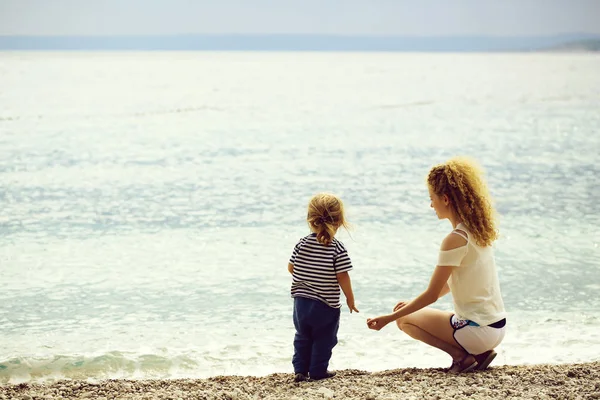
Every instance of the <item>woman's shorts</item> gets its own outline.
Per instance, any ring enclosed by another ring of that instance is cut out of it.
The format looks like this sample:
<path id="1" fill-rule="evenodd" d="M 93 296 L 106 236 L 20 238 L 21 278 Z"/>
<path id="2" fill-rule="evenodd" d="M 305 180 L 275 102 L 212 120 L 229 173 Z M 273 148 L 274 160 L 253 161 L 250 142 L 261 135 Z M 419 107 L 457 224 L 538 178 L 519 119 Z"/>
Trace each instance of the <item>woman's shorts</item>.
<path id="1" fill-rule="evenodd" d="M 453 336 L 456 342 L 470 354 L 477 355 L 492 349 L 499 345 L 505 336 L 506 326 L 498 327 L 488 326 L 480 326 L 473 321 L 460 319 L 454 314 L 450 319 L 450 323 L 454 330 Z"/>

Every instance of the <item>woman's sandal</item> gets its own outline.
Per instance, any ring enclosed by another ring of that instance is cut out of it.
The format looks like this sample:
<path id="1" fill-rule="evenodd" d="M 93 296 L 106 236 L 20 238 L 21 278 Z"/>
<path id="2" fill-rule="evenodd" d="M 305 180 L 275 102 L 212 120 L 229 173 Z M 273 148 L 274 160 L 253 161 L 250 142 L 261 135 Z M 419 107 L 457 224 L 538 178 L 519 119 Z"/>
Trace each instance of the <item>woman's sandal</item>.
<path id="1" fill-rule="evenodd" d="M 478 360 L 477 370 L 485 370 L 489 365 L 495 358 L 497 354 L 494 350 L 490 350 L 474 357 Z"/>
<path id="2" fill-rule="evenodd" d="M 478 365 L 477 361 L 476 361 L 475 357 L 470 354 L 467 354 L 462 360 L 458 361 L 453 361 L 452 365 L 449 370 L 450 371 L 447 372 L 456 374 L 468 372 L 474 370 Z M 469 357 L 473 357 L 473 362 L 469 364 L 465 363 Z"/>

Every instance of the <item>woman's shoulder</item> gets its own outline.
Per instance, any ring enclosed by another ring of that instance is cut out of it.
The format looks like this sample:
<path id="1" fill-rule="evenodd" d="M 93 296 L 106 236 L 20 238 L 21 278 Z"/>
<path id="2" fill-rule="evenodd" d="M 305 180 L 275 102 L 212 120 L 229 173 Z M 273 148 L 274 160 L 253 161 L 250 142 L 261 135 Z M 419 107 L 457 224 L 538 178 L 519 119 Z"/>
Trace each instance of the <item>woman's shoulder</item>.
<path id="1" fill-rule="evenodd" d="M 451 232 L 444 238 L 441 245 L 440 250 L 445 251 L 451 250 L 463 247 L 468 244 L 468 240 L 463 236 L 464 232 L 462 232 L 458 229 Z"/>

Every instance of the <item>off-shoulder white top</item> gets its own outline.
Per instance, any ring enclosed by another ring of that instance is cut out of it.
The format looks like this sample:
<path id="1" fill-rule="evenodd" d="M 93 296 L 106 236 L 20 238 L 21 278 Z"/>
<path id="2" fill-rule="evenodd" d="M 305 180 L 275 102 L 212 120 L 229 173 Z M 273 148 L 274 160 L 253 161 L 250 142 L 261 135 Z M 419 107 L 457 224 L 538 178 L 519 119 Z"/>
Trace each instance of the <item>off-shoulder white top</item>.
<path id="1" fill-rule="evenodd" d="M 453 299 L 455 312 L 459 318 L 472 320 L 482 326 L 491 324 L 505 318 L 506 314 L 500 290 L 493 249 L 491 246 L 484 247 L 478 246 L 466 227 L 461 222 L 453 232 L 461 236 L 467 240 L 467 245 L 447 251 L 440 251 L 437 266 L 455 266 L 448 282 Z"/>

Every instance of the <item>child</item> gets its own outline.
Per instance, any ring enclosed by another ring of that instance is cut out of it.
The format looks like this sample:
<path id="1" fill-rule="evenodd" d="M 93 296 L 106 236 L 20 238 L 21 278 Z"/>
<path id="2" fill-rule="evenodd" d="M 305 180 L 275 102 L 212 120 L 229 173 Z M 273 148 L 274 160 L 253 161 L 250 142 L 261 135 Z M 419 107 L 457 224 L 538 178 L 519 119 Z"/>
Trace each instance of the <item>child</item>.
<path id="1" fill-rule="evenodd" d="M 350 279 L 348 272 L 352 269 L 351 261 L 343 244 L 334 237 L 339 227 L 349 228 L 344 216 L 343 202 L 334 195 L 321 193 L 314 196 L 309 202 L 307 220 L 312 233 L 301 239 L 295 246 L 288 265 L 288 270 L 293 276 L 291 295 L 294 300 L 293 320 L 296 331 L 294 339 L 294 355 L 292 360 L 296 382 L 305 381 L 309 375 L 311 380 L 318 380 L 332 377 L 336 374 L 327 370 L 333 347 L 337 344 L 337 335 L 340 317 L 340 286 L 344 293 L 350 312 L 354 311 L 359 312 L 356 307 Z"/>

